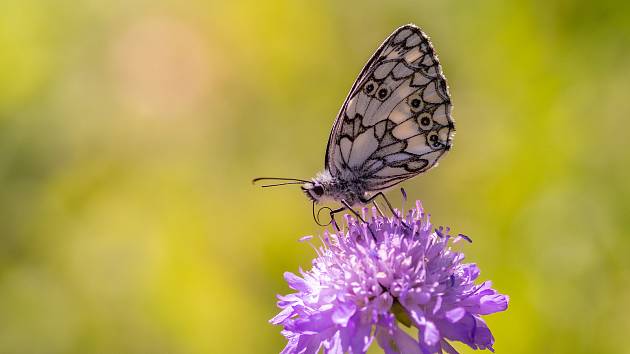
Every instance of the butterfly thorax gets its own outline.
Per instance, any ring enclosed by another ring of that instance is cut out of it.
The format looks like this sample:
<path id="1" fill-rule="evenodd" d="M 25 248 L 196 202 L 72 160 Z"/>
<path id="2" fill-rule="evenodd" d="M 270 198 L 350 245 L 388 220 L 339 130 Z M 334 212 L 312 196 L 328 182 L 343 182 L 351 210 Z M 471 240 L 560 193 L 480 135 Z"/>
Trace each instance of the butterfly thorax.
<path id="1" fill-rule="evenodd" d="M 306 183 L 301 187 L 309 199 L 318 203 L 328 201 L 334 201 L 339 202 L 344 201 L 351 205 L 361 204 L 361 200 L 365 200 L 367 195 L 364 183 L 359 179 L 350 174 L 347 176 L 332 176 L 328 170 L 324 170 L 316 175 L 311 182 Z"/>

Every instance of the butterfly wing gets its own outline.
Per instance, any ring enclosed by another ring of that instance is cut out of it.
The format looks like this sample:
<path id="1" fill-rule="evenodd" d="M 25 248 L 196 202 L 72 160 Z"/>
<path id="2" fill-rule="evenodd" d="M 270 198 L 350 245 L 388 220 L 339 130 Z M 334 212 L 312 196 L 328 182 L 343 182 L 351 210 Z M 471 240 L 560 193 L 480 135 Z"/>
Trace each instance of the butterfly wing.
<path id="1" fill-rule="evenodd" d="M 342 179 L 361 181 L 367 191 L 377 191 L 386 189 L 433 167 L 442 156 L 450 149 L 455 129 L 451 113 L 452 106 L 445 77 L 431 43 L 426 35 L 415 25 L 407 25 L 398 29 L 387 38 L 367 63 L 354 83 L 334 123 L 328 142 L 325 165 L 332 175 Z"/>

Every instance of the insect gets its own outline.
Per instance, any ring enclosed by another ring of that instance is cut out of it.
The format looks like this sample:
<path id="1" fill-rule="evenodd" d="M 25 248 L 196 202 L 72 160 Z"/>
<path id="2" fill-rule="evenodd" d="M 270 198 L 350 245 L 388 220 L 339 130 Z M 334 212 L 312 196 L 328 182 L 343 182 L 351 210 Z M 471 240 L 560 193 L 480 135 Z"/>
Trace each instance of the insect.
<path id="1" fill-rule="evenodd" d="M 338 114 L 330 133 L 325 156 L 325 169 L 310 180 L 263 177 L 254 179 L 254 183 L 261 181 L 277 181 L 262 187 L 298 184 L 313 204 L 313 217 L 318 224 L 323 225 L 319 220 L 319 213 L 315 214 L 315 204 L 330 201 L 341 203 L 341 207 L 334 209 L 323 207 L 330 211 L 330 222 L 334 222 L 334 214 L 348 209 L 362 220 L 353 207 L 373 202 L 378 211 L 382 213 L 375 199 L 381 196 L 395 216 L 394 210 L 383 192 L 401 182 L 431 169 L 446 152 L 450 150 L 455 130 L 454 121 L 451 115 L 452 106 L 447 83 L 437 56 L 429 39 L 417 26 L 410 24 L 398 28 L 383 42 L 360 72 Z"/>

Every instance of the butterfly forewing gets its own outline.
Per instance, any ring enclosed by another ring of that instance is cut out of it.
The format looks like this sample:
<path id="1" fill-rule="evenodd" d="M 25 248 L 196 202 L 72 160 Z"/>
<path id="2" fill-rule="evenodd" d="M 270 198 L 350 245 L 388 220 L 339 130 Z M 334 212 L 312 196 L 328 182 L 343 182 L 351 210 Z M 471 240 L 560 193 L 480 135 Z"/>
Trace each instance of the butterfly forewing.
<path id="1" fill-rule="evenodd" d="M 383 190 L 425 171 L 435 166 L 440 157 L 450 148 L 455 129 L 451 113 L 451 102 L 445 77 L 431 43 L 425 34 L 414 25 L 407 25 L 398 29 L 387 38 L 364 67 L 354 84 L 335 121 L 329 139 L 326 156 L 326 167 L 335 178 L 361 180 L 366 190 L 371 191 Z"/>

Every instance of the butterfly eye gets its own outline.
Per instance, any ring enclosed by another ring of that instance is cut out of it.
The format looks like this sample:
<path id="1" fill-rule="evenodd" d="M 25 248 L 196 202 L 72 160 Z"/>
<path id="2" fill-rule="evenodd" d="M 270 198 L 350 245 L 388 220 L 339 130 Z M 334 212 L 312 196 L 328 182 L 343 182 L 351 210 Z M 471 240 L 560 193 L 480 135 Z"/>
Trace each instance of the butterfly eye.
<path id="1" fill-rule="evenodd" d="M 375 92 L 378 85 L 375 81 L 371 80 L 367 82 L 364 87 L 364 91 L 366 95 L 370 96 Z"/>
<path id="2" fill-rule="evenodd" d="M 418 92 L 408 97 L 407 102 L 410 107 L 411 111 L 415 113 L 421 111 L 424 107 L 424 102 L 421 97 L 421 94 L 422 93 Z"/>
<path id="3" fill-rule="evenodd" d="M 323 187 L 320 185 L 315 185 L 312 190 L 318 197 L 321 197 L 323 195 L 324 191 Z"/>
<path id="4" fill-rule="evenodd" d="M 420 114 L 417 119 L 417 121 L 419 125 L 423 130 L 428 130 L 432 128 L 433 122 L 432 118 L 430 114 L 425 112 L 425 113 Z"/>
<path id="5" fill-rule="evenodd" d="M 442 142 L 439 139 L 437 132 L 433 131 L 427 135 L 427 144 L 433 148 L 438 148 L 442 146 Z"/>
<path id="6" fill-rule="evenodd" d="M 386 99 L 390 94 L 390 89 L 386 87 L 382 87 L 378 89 L 377 95 L 378 99 L 382 101 Z"/>

